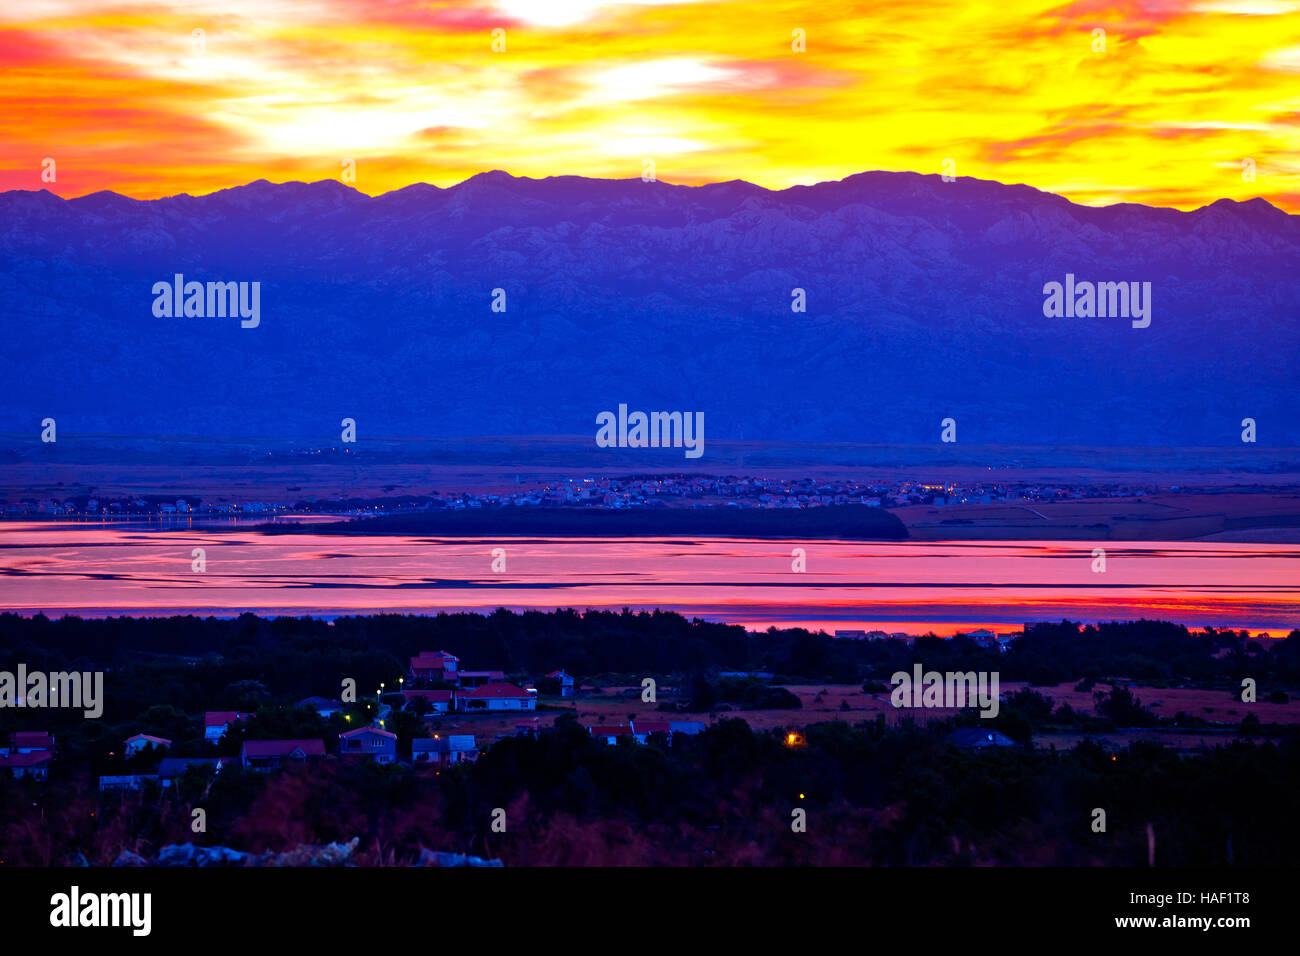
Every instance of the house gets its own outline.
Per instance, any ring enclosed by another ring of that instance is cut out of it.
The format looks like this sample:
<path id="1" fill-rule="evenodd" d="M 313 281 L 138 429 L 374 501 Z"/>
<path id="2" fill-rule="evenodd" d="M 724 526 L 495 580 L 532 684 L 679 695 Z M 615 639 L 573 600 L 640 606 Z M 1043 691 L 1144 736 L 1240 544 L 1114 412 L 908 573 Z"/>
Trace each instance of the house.
<path id="1" fill-rule="evenodd" d="M 454 708 L 454 692 L 449 690 L 403 690 L 402 694 L 407 704 L 414 699 L 423 700 L 423 715 L 448 713 Z"/>
<path id="2" fill-rule="evenodd" d="M 359 728 L 339 734 L 341 756 L 360 756 L 367 757 L 377 763 L 391 764 L 396 762 L 397 737 L 394 733 L 371 726 Z"/>
<path id="3" fill-rule="evenodd" d="M 326 748 L 320 739 L 303 739 L 301 740 L 276 740 L 244 741 L 241 747 L 239 758 L 242 766 L 247 769 L 267 770 L 280 768 L 290 763 L 299 763 L 324 757 Z"/>
<path id="4" fill-rule="evenodd" d="M 412 677 L 424 679 L 443 680 L 454 683 L 457 677 L 459 658 L 445 651 L 436 652 L 420 652 L 417 656 L 410 658 L 410 672 Z"/>
<path id="5" fill-rule="evenodd" d="M 220 772 L 222 768 L 235 763 L 235 758 L 225 757 L 214 758 L 198 757 L 168 757 L 161 760 L 156 775 L 163 787 L 168 787 L 179 778 L 183 776 L 191 767 L 200 767 L 210 770 L 214 774 Z"/>
<path id="6" fill-rule="evenodd" d="M 506 683 L 490 683 L 483 686 L 459 692 L 456 696 L 456 706 L 458 710 L 467 712 L 484 711 L 535 710 L 535 697 L 517 686 Z"/>
<path id="7" fill-rule="evenodd" d="M 649 736 L 656 733 L 663 734 L 671 738 L 672 730 L 670 722 L 660 721 L 646 721 L 634 720 L 632 724 L 633 735 L 636 741 L 642 744 L 647 743 Z"/>
<path id="8" fill-rule="evenodd" d="M 45 780 L 48 772 L 48 765 L 54 755 L 49 751 L 30 751 L 0 755 L 0 772 L 8 771 L 14 779 L 25 777 L 41 780 Z"/>
<path id="9" fill-rule="evenodd" d="M 332 715 L 343 711 L 343 705 L 338 701 L 318 696 L 312 696 L 298 702 L 296 706 L 312 709 L 321 717 L 328 720 Z"/>
<path id="10" fill-rule="evenodd" d="M 439 736 L 432 738 L 419 738 L 412 741 L 412 760 L 414 765 L 431 765 L 446 767 L 463 761 L 476 759 L 478 753 L 473 735 L 450 735 L 445 737 Z"/>
<path id="11" fill-rule="evenodd" d="M 483 686 L 490 683 L 504 682 L 504 672 L 497 670 L 469 671 L 463 670 L 458 672 L 458 686 L 467 689 Z"/>
<path id="12" fill-rule="evenodd" d="M 170 748 L 172 742 L 171 740 L 142 733 L 138 733 L 125 740 L 125 756 L 129 758 L 151 748 L 162 750 Z"/>
<path id="13" fill-rule="evenodd" d="M 630 725 L 594 725 L 587 728 L 592 737 L 607 744 L 615 745 L 620 737 L 628 737 L 634 740 L 633 729 Z"/>
<path id="14" fill-rule="evenodd" d="M 574 695 L 575 686 L 573 677 L 567 674 L 562 668 L 548 673 L 546 677 L 558 680 L 560 685 L 560 697 L 570 697 Z"/>
<path id="15" fill-rule="evenodd" d="M 129 774 L 125 775 L 99 775 L 99 792 L 120 791 L 137 791 L 143 788 L 145 783 L 151 781 L 158 781 L 158 774 Z"/>
<path id="16" fill-rule="evenodd" d="M 54 736 L 46 732 L 34 731 L 11 732 L 9 754 L 22 754 L 42 752 L 52 752 L 54 748 Z"/>
<path id="17" fill-rule="evenodd" d="M 219 742 L 232 724 L 249 719 L 248 713 L 233 712 L 206 712 L 204 716 L 205 734 L 205 739 L 210 742 L 215 743 Z"/>
<path id="18" fill-rule="evenodd" d="M 592 737 L 611 745 L 616 744 L 621 737 L 629 737 L 639 744 L 646 744 L 652 734 L 663 734 L 670 739 L 674 733 L 696 734 L 703 730 L 704 723 L 696 721 L 648 721 L 636 720 L 628 725 L 592 725 L 587 728 Z"/>
<path id="19" fill-rule="evenodd" d="M 1016 746 L 1015 742 L 1008 737 L 994 730 L 987 730 L 977 727 L 964 727 L 956 730 L 944 738 L 947 743 L 963 749 L 980 750 L 995 747 L 1011 747 Z"/>
<path id="20" fill-rule="evenodd" d="M 965 636 L 974 642 L 979 646 L 985 648 L 990 648 L 996 645 L 996 637 L 994 633 L 987 629 L 976 629 L 959 636 Z"/>

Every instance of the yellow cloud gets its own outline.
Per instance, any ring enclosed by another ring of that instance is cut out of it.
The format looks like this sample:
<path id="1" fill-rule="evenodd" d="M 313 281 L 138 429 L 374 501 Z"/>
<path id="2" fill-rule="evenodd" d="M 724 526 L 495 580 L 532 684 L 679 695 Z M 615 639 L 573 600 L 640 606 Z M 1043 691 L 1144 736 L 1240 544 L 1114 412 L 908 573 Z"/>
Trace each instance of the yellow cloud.
<path id="1" fill-rule="evenodd" d="M 643 0 L 611 4 L 594 0 L 403 0 L 363 5 L 337 0 L 32 0 L 0 10 L 1 138 L 8 144 L 0 188 L 38 188 L 41 157 L 59 159 L 57 191 L 68 196 L 108 187 L 142 196 L 211 191 L 262 176 L 313 180 L 338 175 L 341 158 L 357 159 L 357 188 L 374 194 L 422 180 L 447 185 L 484 169 L 501 168 L 520 175 L 639 176 L 646 157 L 665 181 L 694 182 L 745 179 L 774 188 L 883 168 L 937 174 L 949 159 L 959 175 L 1026 183 L 1084 202 L 1136 201 L 1185 207 L 1259 194 L 1297 212 L 1296 125 L 1300 1 L 1257 0 L 1007 0 L 1001 4 L 864 6 L 847 0 Z M 505 51 L 493 52 L 492 30 L 506 30 Z M 1240 175 L 1244 159 L 1254 160 L 1255 181 Z"/>

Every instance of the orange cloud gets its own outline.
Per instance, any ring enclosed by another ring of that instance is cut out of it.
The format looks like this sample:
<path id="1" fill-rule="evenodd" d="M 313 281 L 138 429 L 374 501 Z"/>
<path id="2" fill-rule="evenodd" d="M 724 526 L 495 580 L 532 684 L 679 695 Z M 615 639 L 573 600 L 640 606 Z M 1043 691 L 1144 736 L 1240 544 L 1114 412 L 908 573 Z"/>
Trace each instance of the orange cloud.
<path id="1" fill-rule="evenodd" d="M 936 173 L 950 160 L 958 174 L 1028 184 L 1086 203 L 1136 201 L 1184 208 L 1259 195 L 1295 212 L 1300 179 L 1295 137 L 1300 88 L 1300 0 L 1009 0 L 996 6 L 906 5 L 868 9 L 848 1 L 714 0 L 370 2 L 335 0 L 29 0 L 0 11 L 0 139 L 5 142 L 0 188 L 47 188 L 67 197 L 106 188 L 142 197 L 206 192 L 259 178 L 316 180 L 338 176 L 344 159 L 355 161 L 357 188 L 374 195 L 421 180 L 446 185 L 496 167 L 521 175 L 639 176 L 648 157 L 663 180 L 689 183 L 741 179 L 778 188 L 882 168 Z M 57 181 L 40 179 L 45 157 L 57 160 Z"/>

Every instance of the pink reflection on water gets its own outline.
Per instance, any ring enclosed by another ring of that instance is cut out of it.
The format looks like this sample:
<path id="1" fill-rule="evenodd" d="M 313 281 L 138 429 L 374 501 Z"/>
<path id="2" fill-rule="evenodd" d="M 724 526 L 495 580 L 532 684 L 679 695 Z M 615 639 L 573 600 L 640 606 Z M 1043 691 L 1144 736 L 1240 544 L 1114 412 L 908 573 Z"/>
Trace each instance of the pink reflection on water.
<path id="1" fill-rule="evenodd" d="M 32 523 L 0 525 L 0 607 L 25 613 L 135 614 L 194 613 L 229 615 L 244 612 L 302 614 L 513 609 L 657 607 L 753 627 L 782 626 L 952 632 L 975 626 L 1015 627 L 1027 620 L 1161 618 L 1185 623 L 1283 631 L 1300 625 L 1300 546 L 1233 543 L 1106 542 L 1107 571 L 1093 573 L 1092 543 L 1051 541 L 887 543 L 658 538 L 640 539 L 355 537 L 304 533 L 273 535 L 234 531 L 132 530 L 109 526 L 59 527 Z M 791 550 L 799 546 L 807 552 L 807 572 L 791 572 Z M 491 550 L 506 548 L 507 571 L 491 571 Z M 206 549 L 207 573 L 191 571 L 192 550 Z"/>

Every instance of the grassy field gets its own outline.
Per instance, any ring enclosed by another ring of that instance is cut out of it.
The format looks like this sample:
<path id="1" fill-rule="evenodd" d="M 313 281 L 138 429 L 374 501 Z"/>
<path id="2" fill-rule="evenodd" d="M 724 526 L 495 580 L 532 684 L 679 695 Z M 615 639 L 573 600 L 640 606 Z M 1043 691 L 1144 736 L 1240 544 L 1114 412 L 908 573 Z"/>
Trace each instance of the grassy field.
<path id="1" fill-rule="evenodd" d="M 851 723 L 875 720 L 881 714 L 891 726 L 909 719 L 921 723 L 954 717 L 958 711 L 950 708 L 900 709 L 893 707 L 887 694 L 868 694 L 857 685 L 791 685 L 786 688 L 801 699 L 801 709 L 744 710 L 720 707 L 712 712 L 659 711 L 657 703 L 641 703 L 639 687 L 606 687 L 577 699 L 543 698 L 541 704 L 573 710 L 582 724 L 619 724 L 638 719 L 645 721 L 694 720 L 709 724 L 720 718 L 743 718 L 753 729 L 799 729 L 818 722 L 841 720 Z M 1223 743 L 1236 738 L 1232 730 L 1249 713 L 1255 714 L 1262 724 L 1300 724 L 1300 698 L 1280 704 L 1261 701 L 1247 705 L 1226 691 L 1130 686 L 1131 690 L 1154 715 L 1170 719 L 1180 712 L 1221 726 L 1204 732 L 1147 730 L 1114 732 L 1102 736 L 1122 747 L 1137 739 L 1161 740 L 1171 747 L 1184 748 Z M 433 732 L 441 734 L 473 734 L 487 744 L 500 735 L 514 734 L 517 724 L 537 717 L 542 728 L 550 725 L 563 710 L 516 714 L 452 715 L 429 722 Z M 1094 714 L 1093 691 L 1109 691 L 1110 685 L 1099 683 L 1090 691 L 1076 691 L 1074 681 L 1052 686 L 1032 686 L 1036 692 L 1052 700 L 1055 707 L 1067 702 L 1075 711 Z M 1072 747 L 1086 735 L 1077 733 L 1041 734 L 1034 738 L 1036 746 Z M 999 689 L 1004 697 L 1030 685 L 1019 682 L 1003 682 Z M 660 693 L 659 703 L 676 700 L 674 696 Z"/>
<path id="2" fill-rule="evenodd" d="M 1194 540 L 1210 537 L 1227 540 L 1285 543 L 1295 541 L 1300 527 L 1300 493 L 1261 491 L 1256 493 L 1174 494 L 1126 498 L 1073 499 L 1053 502 L 969 504 L 938 507 L 919 505 L 891 509 L 904 522 L 913 540 L 1131 540 Z"/>

